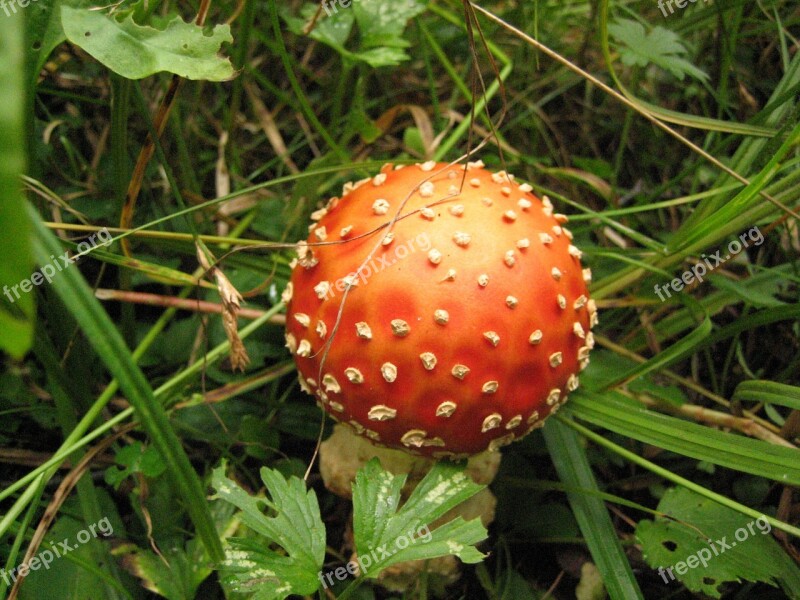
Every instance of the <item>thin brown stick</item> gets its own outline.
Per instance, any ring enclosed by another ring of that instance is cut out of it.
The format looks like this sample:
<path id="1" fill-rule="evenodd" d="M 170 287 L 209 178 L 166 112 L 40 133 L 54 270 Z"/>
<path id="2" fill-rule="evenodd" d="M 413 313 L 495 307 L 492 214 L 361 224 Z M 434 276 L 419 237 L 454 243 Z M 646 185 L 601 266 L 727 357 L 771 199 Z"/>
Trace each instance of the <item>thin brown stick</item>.
<path id="1" fill-rule="evenodd" d="M 780 445 L 786 445 L 787 441 L 778 436 L 779 430 L 775 425 L 749 411 L 742 411 L 746 421 L 752 422 L 754 427 L 758 427 L 758 434 L 753 436 Z M 730 409 L 731 403 L 726 399 L 707 390 L 702 386 L 667 369 L 659 372 L 669 378 L 725 407 Z M 634 352 L 630 351 L 623 347 L 600 335 L 596 335 L 595 338 L 598 344 L 614 352 L 631 359 L 638 363 L 644 363 L 646 359 Z M 720 424 L 717 415 L 730 415 L 695 405 L 686 405 L 685 415 L 695 419 L 718 419 L 716 424 Z M 727 425 L 750 435 L 755 430 L 742 423 L 731 422 Z M 636 395 L 636 399 L 646 404 L 648 403 Z M 796 446 L 790 444 L 794 449 Z M 781 438 L 781 442 L 776 441 Z"/>
<path id="2" fill-rule="evenodd" d="M 101 288 L 95 291 L 95 296 L 102 300 L 112 300 L 154 306 L 174 308 L 202 313 L 220 314 L 225 310 L 222 304 L 205 301 L 147 293 Z M 249 319 L 256 319 L 264 315 L 265 311 L 247 308 L 240 308 L 237 315 Z M 285 324 L 285 315 L 276 315 L 270 318 L 270 322 L 281 325 Z"/>

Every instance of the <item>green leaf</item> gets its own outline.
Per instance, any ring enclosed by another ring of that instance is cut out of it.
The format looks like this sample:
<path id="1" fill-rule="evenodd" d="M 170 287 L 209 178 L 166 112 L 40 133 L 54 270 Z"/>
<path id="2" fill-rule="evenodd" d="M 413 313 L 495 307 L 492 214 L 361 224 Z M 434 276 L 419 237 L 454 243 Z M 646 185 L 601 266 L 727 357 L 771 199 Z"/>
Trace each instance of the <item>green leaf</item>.
<path id="1" fill-rule="evenodd" d="M 151 551 L 139 548 L 135 548 L 124 556 L 124 563 L 130 572 L 144 582 L 145 588 L 169 600 L 192 600 L 197 597 L 197 590 L 202 582 L 213 570 L 208 566 L 201 546 L 190 539 L 187 545 L 188 550 L 173 546 L 168 546 L 161 549 L 162 557 Z M 164 559 L 169 563 L 169 569 L 165 568 Z"/>
<path id="2" fill-rule="evenodd" d="M 253 593 L 252 599 L 261 600 L 281 600 L 292 594 L 311 595 L 320 585 L 317 575 L 323 563 L 325 551 L 325 528 L 321 518 L 316 496 L 312 490 L 307 490 L 301 478 L 290 477 L 288 481 L 276 470 L 261 468 L 261 477 L 271 498 L 252 497 L 224 474 L 224 464 L 213 471 L 212 484 L 216 491 L 216 497 L 234 505 L 242 511 L 239 515 L 243 524 L 257 534 L 257 538 L 231 538 L 223 566 L 228 573 L 223 580 L 224 584 L 236 593 Z M 266 506 L 274 512 L 274 516 L 265 515 L 261 506 Z M 278 544 L 285 552 L 278 552 L 271 549 L 272 544 Z"/>
<path id="3" fill-rule="evenodd" d="M 347 8 L 339 4 L 339 0 L 330 0 L 325 6 L 325 12 L 316 22 L 308 37 L 326 44 L 341 54 L 345 60 L 366 62 L 372 67 L 395 66 L 408 59 L 408 55 L 403 49 L 411 45 L 402 36 L 409 20 L 425 11 L 426 5 L 418 0 L 356 0 Z M 301 9 L 301 18 L 293 17 L 285 10 L 282 15 L 292 32 L 298 35 L 302 35 L 306 26 L 318 11 L 318 5 L 307 3 Z M 354 23 L 357 23 L 360 34 L 360 45 L 358 50 L 352 51 L 346 48 L 345 44 L 351 34 Z"/>
<path id="4" fill-rule="evenodd" d="M 26 137 L 24 131 L 25 90 L 22 15 L 13 14 L 9 17 L 0 16 L 0 87 L 3 91 L 4 107 L 0 114 L 0 228 L 4 233 L 0 237 L 0 286 L 3 294 L 0 298 L 0 349 L 20 360 L 31 346 L 33 339 L 34 300 L 33 294 L 18 287 L 22 281 L 29 278 L 33 269 L 33 262 L 30 241 L 30 227 L 21 190 L 22 186 L 19 176 L 24 172 L 26 163 Z"/>
<path id="5" fill-rule="evenodd" d="M 140 442 L 135 442 L 120 449 L 115 456 L 115 462 L 123 468 L 113 466 L 105 471 L 105 481 L 117 488 L 127 477 L 140 472 L 147 477 L 156 477 L 164 472 L 166 466 L 157 450 L 151 446 L 145 446 Z"/>
<path id="6" fill-rule="evenodd" d="M 611 382 L 605 385 L 606 390 L 641 377 L 646 374 L 668 366 L 696 351 L 696 345 L 710 334 L 713 327 L 709 318 L 706 314 L 701 324 L 696 329 L 674 344 L 642 363 L 634 367 Z"/>
<path id="7" fill-rule="evenodd" d="M 628 66 L 636 65 L 645 67 L 652 63 L 668 71 L 681 81 L 687 74 L 696 79 L 702 81 L 708 80 L 708 75 L 683 58 L 688 52 L 677 34 L 660 26 L 655 27 L 647 34 L 643 25 L 636 21 L 625 19 L 619 19 L 608 26 L 608 30 L 611 34 L 622 46 L 619 50 L 621 61 Z"/>
<path id="8" fill-rule="evenodd" d="M 758 286 L 748 285 L 748 280 L 741 281 L 733 280 L 720 275 L 712 274 L 708 278 L 717 289 L 730 292 L 735 297 L 757 308 L 774 307 L 785 305 L 785 303 L 775 297 L 779 291 L 777 287 L 771 288 L 764 286 Z"/>
<path id="9" fill-rule="evenodd" d="M 672 488 L 665 493 L 658 506 L 658 510 L 668 516 L 639 521 L 635 532 L 645 559 L 651 567 L 658 569 L 665 584 L 673 583 L 673 578 L 680 580 L 688 589 L 716 598 L 720 597 L 719 586 L 726 582 L 739 582 L 743 580 L 767 583 L 774 586 L 779 583 L 795 599 L 800 589 L 800 570 L 769 534 L 771 525 L 761 517 L 754 520 L 684 488 Z"/>
<path id="10" fill-rule="evenodd" d="M 486 530 L 477 518 L 468 522 L 458 517 L 430 531 L 431 523 L 485 487 L 475 483 L 464 473 L 464 466 L 445 461 L 438 462 L 417 486 L 403 506 L 398 510 L 401 490 L 406 480 L 406 475 L 395 475 L 383 470 L 378 459 L 374 458 L 357 473 L 353 487 L 353 533 L 361 571 L 365 577 L 377 577 L 383 569 L 400 562 L 454 555 L 467 563 L 477 563 L 485 556 L 473 546 L 487 536 Z"/>
<path id="11" fill-rule="evenodd" d="M 96 523 L 88 523 L 73 516 L 80 513 L 80 503 L 77 497 L 69 497 L 61 508 L 59 517 L 47 532 L 38 551 L 39 569 L 29 571 L 17 597 L 21 600 L 39 600 L 43 598 L 57 598 L 61 600 L 93 600 L 100 597 L 107 598 L 109 588 L 116 590 L 118 598 L 133 600 L 133 596 L 124 588 L 122 582 L 109 577 L 98 564 L 99 560 L 112 562 L 112 538 L 125 539 L 126 533 L 113 501 L 106 493 L 99 491 L 100 509 L 104 516 Z M 66 552 L 63 544 L 65 540 L 71 549 Z"/>
<path id="12" fill-rule="evenodd" d="M 347 10 L 339 10 L 335 12 L 330 8 L 331 12 L 329 16 L 318 19 L 308 36 L 340 51 L 344 51 L 344 46 L 352 31 L 355 20 L 353 11 Z M 311 21 L 318 10 L 318 5 L 307 3 L 301 9 L 302 18 L 292 17 L 287 7 L 282 12 L 282 17 L 287 23 L 290 30 L 297 35 L 303 35 L 307 23 Z"/>
<path id="13" fill-rule="evenodd" d="M 402 38 L 407 22 L 424 11 L 426 7 L 424 3 L 417 0 L 356 0 L 353 4 L 353 11 L 361 33 L 361 43 L 363 49 L 386 47 L 408 47 L 409 43 Z"/>
<path id="14" fill-rule="evenodd" d="M 224 81 L 233 78 L 235 73 L 229 60 L 218 55 L 222 42 L 232 42 L 229 25 L 215 25 L 212 35 L 207 35 L 202 28 L 192 23 L 186 23 L 177 16 L 168 22 L 163 30 L 137 24 L 131 13 L 120 21 L 99 11 L 61 6 L 61 16 L 63 28 L 68 40 L 81 48 L 114 72 L 129 79 L 139 79 L 164 71 L 194 80 Z"/>
<path id="15" fill-rule="evenodd" d="M 25 24 L 26 28 L 26 43 L 27 79 L 32 89 L 33 89 L 42 68 L 53 50 L 66 39 L 61 23 L 60 12 L 60 6 L 61 0 L 54 0 L 50 2 L 40 2 L 32 3 L 26 10 Z"/>

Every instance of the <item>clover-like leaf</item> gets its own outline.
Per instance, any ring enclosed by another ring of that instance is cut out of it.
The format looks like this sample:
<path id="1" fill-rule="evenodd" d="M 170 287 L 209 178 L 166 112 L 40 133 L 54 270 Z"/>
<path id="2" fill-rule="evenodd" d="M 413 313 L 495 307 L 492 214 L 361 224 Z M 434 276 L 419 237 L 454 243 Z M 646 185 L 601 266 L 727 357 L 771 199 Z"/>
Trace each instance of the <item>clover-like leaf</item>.
<path id="1" fill-rule="evenodd" d="M 648 34 L 641 23 L 628 19 L 618 19 L 615 23 L 609 25 L 608 31 L 621 45 L 618 49 L 623 63 L 630 66 L 636 65 L 643 66 L 654 64 L 668 71 L 681 81 L 687 75 L 701 81 L 708 80 L 708 75 L 684 58 L 688 51 L 678 35 L 672 31 L 659 26 L 654 27 Z"/>

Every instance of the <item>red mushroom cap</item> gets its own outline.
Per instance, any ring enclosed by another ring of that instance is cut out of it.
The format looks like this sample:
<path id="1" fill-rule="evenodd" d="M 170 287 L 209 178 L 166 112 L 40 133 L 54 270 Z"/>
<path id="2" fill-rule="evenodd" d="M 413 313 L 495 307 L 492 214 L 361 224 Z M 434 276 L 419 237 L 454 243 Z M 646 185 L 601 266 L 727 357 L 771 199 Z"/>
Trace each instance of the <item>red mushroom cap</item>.
<path id="1" fill-rule="evenodd" d="M 540 426 L 578 386 L 578 372 L 587 366 L 594 342 L 590 329 L 597 322 L 596 307 L 588 295 L 589 269 L 581 269 L 581 252 L 574 246 L 563 215 L 555 214 L 548 198 L 534 196 L 529 185 L 516 183 L 510 174 L 488 172 L 480 162 L 452 166 L 431 162 L 397 169 L 387 164 L 377 176 L 345 186 L 343 194 L 315 213 L 308 241 L 298 243 L 298 259 L 283 298 L 288 302 L 286 342 L 296 361 L 302 385 L 335 420 L 346 423 L 376 443 L 434 457 L 461 457 L 500 447 Z"/>

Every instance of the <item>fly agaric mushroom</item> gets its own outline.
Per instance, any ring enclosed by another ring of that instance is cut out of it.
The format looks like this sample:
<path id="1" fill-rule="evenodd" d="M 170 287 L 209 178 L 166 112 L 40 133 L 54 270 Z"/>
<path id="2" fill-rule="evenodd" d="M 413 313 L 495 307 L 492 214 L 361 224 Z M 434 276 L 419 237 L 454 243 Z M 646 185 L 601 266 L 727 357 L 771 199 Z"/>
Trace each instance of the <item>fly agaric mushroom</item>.
<path id="1" fill-rule="evenodd" d="M 309 239 L 298 243 L 298 258 L 283 298 L 288 302 L 286 342 L 297 363 L 301 385 L 333 417 L 378 444 L 436 458 L 460 458 L 505 445 L 540 426 L 578 386 L 578 372 L 587 366 L 594 341 L 590 329 L 597 321 L 596 305 L 588 296 L 589 269 L 583 269 L 564 215 L 556 214 L 548 197 L 536 198 L 530 185 L 516 183 L 512 174 L 488 172 L 481 161 L 453 166 L 432 161 L 404 168 L 385 165 L 377 176 L 344 186 L 343 195 L 314 213 Z"/>

